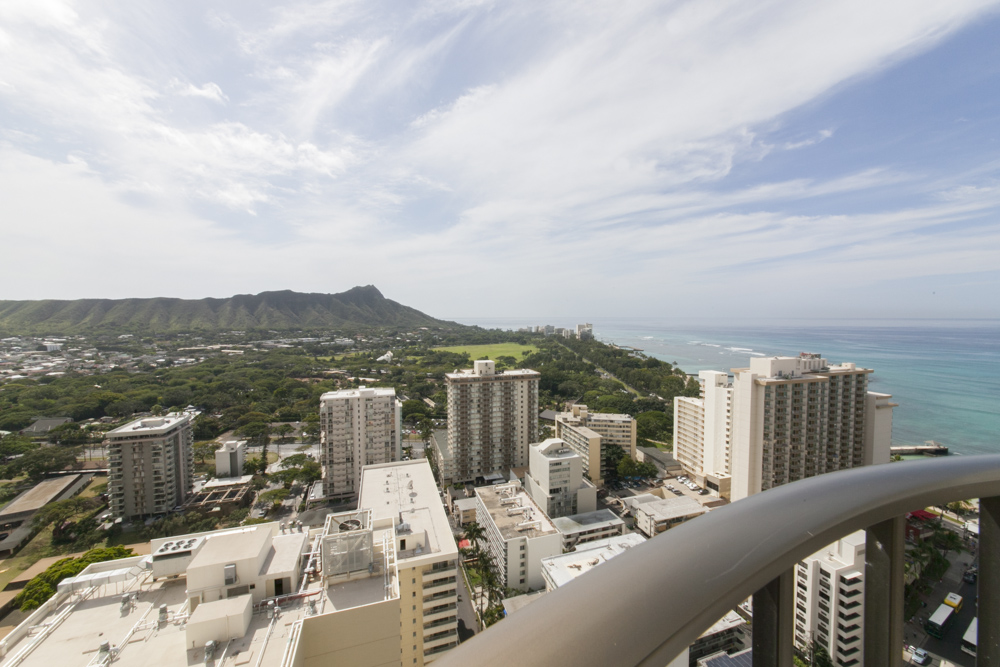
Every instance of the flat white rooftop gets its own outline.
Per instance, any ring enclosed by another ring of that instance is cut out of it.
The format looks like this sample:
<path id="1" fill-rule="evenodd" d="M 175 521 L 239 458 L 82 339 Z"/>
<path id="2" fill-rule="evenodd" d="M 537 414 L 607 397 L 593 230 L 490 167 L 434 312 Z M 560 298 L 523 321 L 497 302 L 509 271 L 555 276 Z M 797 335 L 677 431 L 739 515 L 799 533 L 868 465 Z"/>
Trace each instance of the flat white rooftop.
<path id="1" fill-rule="evenodd" d="M 112 438 L 122 438 L 140 435 L 155 435 L 167 433 L 179 425 L 190 421 L 190 416 L 182 413 L 172 413 L 164 417 L 150 417 L 139 419 L 108 432 L 107 437 Z"/>
<path id="2" fill-rule="evenodd" d="M 577 547 L 577 551 L 541 559 L 542 573 L 558 588 L 605 562 L 646 541 L 639 533 L 630 533 L 584 544 Z"/>
<path id="3" fill-rule="evenodd" d="M 321 401 L 326 400 L 339 400 L 366 397 L 395 397 L 396 393 L 394 388 L 372 388 L 360 387 L 355 389 L 344 389 L 331 392 L 327 392 L 321 395 Z"/>
<path id="4" fill-rule="evenodd" d="M 552 522 L 527 493 L 518 485 L 502 485 L 482 487 L 476 489 L 477 496 L 504 540 L 508 540 L 521 537 L 530 539 L 557 532 Z M 477 522 L 483 523 L 485 518 L 477 515 Z M 529 520 L 535 522 L 526 525 Z"/>
<path id="5" fill-rule="evenodd" d="M 572 535 L 580 532 L 623 525 L 624 521 L 609 509 L 602 509 L 591 512 L 569 516 L 556 518 L 551 521 L 562 535 Z"/>
<path id="6" fill-rule="evenodd" d="M 421 459 L 365 466 L 362 470 L 362 476 L 358 508 L 371 509 L 375 523 L 391 520 L 396 527 L 397 537 L 404 538 L 411 533 L 424 533 L 427 539 L 419 555 L 414 549 L 400 550 L 397 554 L 398 562 L 431 554 L 457 557 L 458 550 L 430 465 L 426 459 Z M 399 529 L 400 522 L 407 524 L 406 529 Z"/>
<path id="7" fill-rule="evenodd" d="M 97 659 L 100 645 L 107 641 L 118 650 L 114 663 L 118 667 L 176 666 L 181 667 L 204 664 L 204 647 L 192 649 L 186 645 L 185 616 L 187 609 L 186 580 L 182 578 L 156 581 L 133 579 L 126 582 L 98 587 L 87 596 L 73 595 L 51 612 L 35 620 L 36 630 L 22 637 L 7 636 L 14 640 L 7 648 L 2 667 L 18 664 L 27 667 L 86 667 Z M 270 621 L 264 613 L 254 614 L 246 635 L 229 643 L 222 661 L 216 661 L 215 667 L 280 666 L 292 623 L 303 617 L 307 607 L 300 600 L 284 603 L 273 631 L 269 631 Z M 138 591 L 138 597 L 134 605 L 123 611 L 120 604 L 123 593 Z M 168 622 L 158 623 L 158 607 L 167 605 Z M 16 662 L 23 651 L 23 660 Z"/>

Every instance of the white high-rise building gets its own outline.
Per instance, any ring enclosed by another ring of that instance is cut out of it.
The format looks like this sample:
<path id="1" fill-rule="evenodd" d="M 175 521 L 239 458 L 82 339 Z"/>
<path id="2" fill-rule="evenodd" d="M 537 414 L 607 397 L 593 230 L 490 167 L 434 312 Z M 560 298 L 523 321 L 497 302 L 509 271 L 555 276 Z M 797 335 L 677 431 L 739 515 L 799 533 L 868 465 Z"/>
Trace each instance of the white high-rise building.
<path id="1" fill-rule="evenodd" d="M 798 357 L 753 358 L 749 368 L 734 369 L 732 382 L 727 374 L 713 371 L 701 371 L 702 394 L 700 398 L 677 397 L 674 401 L 674 432 L 675 456 L 689 474 L 715 494 L 734 501 L 779 485 L 831 471 L 887 462 L 890 455 L 892 411 L 891 395 L 867 391 L 868 377 L 873 371 L 847 363 L 833 366 L 817 354 L 803 354 Z"/>
<path id="2" fill-rule="evenodd" d="M 538 386 L 540 373 L 529 369 L 512 370 L 496 373 L 495 362 L 488 360 L 476 360 L 473 368 L 446 374 L 448 405 L 448 448 L 453 461 L 454 481 L 467 482 L 494 473 L 506 474 L 510 468 L 527 466 L 529 445 L 538 441 Z"/>
<path id="3" fill-rule="evenodd" d="M 108 491 L 112 511 L 116 517 L 127 518 L 166 513 L 185 502 L 193 490 L 193 432 L 190 416 L 182 413 L 172 413 L 164 417 L 143 418 L 107 432 L 109 471 Z"/>
<path id="4" fill-rule="evenodd" d="M 819 551 L 800 562 L 795 568 L 796 600 L 794 642 L 800 650 L 806 650 L 812 642 L 825 648 L 835 664 L 845 667 L 862 667 L 863 658 L 865 531 L 858 531 Z"/>
<path id="5" fill-rule="evenodd" d="M 394 389 L 361 387 L 357 389 L 336 391 L 323 394 L 320 401 L 321 463 L 323 469 L 324 495 L 329 498 L 346 498 L 356 496 L 360 487 L 363 466 L 398 461 L 401 456 L 401 404 L 396 397 Z"/>

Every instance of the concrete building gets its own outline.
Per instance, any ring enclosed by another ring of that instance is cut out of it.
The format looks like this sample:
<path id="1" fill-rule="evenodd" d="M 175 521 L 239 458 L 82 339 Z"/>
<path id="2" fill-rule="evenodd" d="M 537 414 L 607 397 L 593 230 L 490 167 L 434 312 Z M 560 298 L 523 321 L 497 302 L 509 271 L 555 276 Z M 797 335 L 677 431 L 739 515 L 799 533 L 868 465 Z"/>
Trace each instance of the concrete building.
<path id="1" fill-rule="evenodd" d="M 697 517 L 708 511 L 706 507 L 694 499 L 684 496 L 661 499 L 639 504 L 634 508 L 635 522 L 635 528 L 648 537 L 653 537 L 680 524 Z"/>
<path id="2" fill-rule="evenodd" d="M 565 517 L 554 518 L 552 522 L 562 537 L 564 551 L 579 550 L 583 545 L 624 534 L 625 522 L 609 509 L 603 509 Z"/>
<path id="3" fill-rule="evenodd" d="M 216 476 L 220 478 L 241 477 L 244 473 L 244 466 L 246 454 L 247 441 L 226 441 L 215 451 Z"/>
<path id="4" fill-rule="evenodd" d="M 399 578 L 400 609 L 394 626 L 400 629 L 397 647 L 402 665 L 423 665 L 458 644 L 458 622 L 456 609 L 458 592 L 458 549 L 429 464 L 423 459 L 367 466 L 363 472 L 358 508 L 371 512 L 374 528 L 394 531 L 395 563 Z"/>
<path id="5" fill-rule="evenodd" d="M 562 536 L 540 508 L 523 489 L 517 481 L 476 489 L 477 501 L 477 519 L 485 534 L 486 550 L 490 553 L 503 586 L 520 590 L 538 590 L 544 586 L 541 568 L 541 559 L 562 553 Z"/>
<path id="6" fill-rule="evenodd" d="M 302 570 L 302 558 L 309 544 L 309 535 L 300 529 L 287 531 L 276 522 L 235 529 L 156 539 L 150 542 L 153 579 L 185 575 L 189 610 L 193 612 L 202 604 L 244 596 L 258 603 L 266 598 L 279 597 L 297 592 Z"/>
<path id="7" fill-rule="evenodd" d="M 865 530 L 854 533 L 804 559 L 795 567 L 795 581 L 796 603 L 794 641 L 797 647 L 804 649 L 812 642 L 824 646 L 835 664 L 845 667 L 860 667 L 863 663 Z"/>
<path id="8" fill-rule="evenodd" d="M 111 509 L 115 516 L 127 519 L 169 512 L 186 501 L 193 490 L 193 433 L 190 415 L 172 413 L 164 417 L 145 418 L 134 421 L 107 433 L 109 476 L 108 487 Z"/>
<path id="9" fill-rule="evenodd" d="M 590 512 L 596 509 L 596 486 L 583 477 L 583 467 L 581 457 L 561 440 L 556 438 L 549 438 L 542 442 L 531 446 L 529 457 L 529 470 L 524 476 L 524 488 L 540 508 L 551 518 Z"/>
<path id="10" fill-rule="evenodd" d="M 351 498 L 358 494 L 363 466 L 396 461 L 401 459 L 401 403 L 396 397 L 394 389 L 362 387 L 355 389 L 343 390 L 322 394 L 320 401 L 320 445 L 324 495 L 328 498 Z"/>
<path id="11" fill-rule="evenodd" d="M 593 325 L 590 323 L 576 325 L 576 337 L 582 340 L 587 339 L 593 339 Z"/>
<path id="12" fill-rule="evenodd" d="M 556 437 L 562 440 L 581 456 L 584 471 L 596 486 L 603 486 L 606 475 L 605 454 L 609 447 L 621 447 L 628 456 L 634 459 L 636 455 L 637 429 L 635 420 L 626 414 L 590 413 L 586 405 L 573 405 L 570 411 L 557 413 L 555 420 L 556 428 Z"/>
<path id="13" fill-rule="evenodd" d="M 635 532 L 607 538 L 582 545 L 573 552 L 553 556 L 543 559 L 541 564 L 546 591 L 554 590 L 628 550 L 645 542 L 645 538 Z"/>
<path id="14" fill-rule="evenodd" d="M 529 445 L 538 441 L 538 385 L 540 373 L 525 369 L 496 372 L 494 361 L 476 360 L 473 368 L 446 374 L 448 405 L 448 448 L 455 482 L 469 482 L 493 473 L 506 474 L 509 469 L 527 465 Z"/>
<path id="15" fill-rule="evenodd" d="M 818 354 L 802 354 L 797 357 L 752 358 L 749 368 L 733 369 L 731 382 L 727 374 L 708 370 L 699 374 L 702 385 L 701 398 L 675 398 L 674 455 L 696 482 L 722 497 L 737 500 L 769 488 L 826 472 L 889 461 L 893 402 L 890 395 L 868 392 L 868 375 L 874 371 L 849 364 L 831 365 Z"/>
<path id="16" fill-rule="evenodd" d="M 449 486 L 453 484 L 457 481 L 457 471 L 455 461 L 455 457 L 448 439 L 448 432 L 445 430 L 436 430 L 432 432 L 431 444 L 431 453 L 429 454 L 433 459 L 436 465 L 442 486 Z"/>

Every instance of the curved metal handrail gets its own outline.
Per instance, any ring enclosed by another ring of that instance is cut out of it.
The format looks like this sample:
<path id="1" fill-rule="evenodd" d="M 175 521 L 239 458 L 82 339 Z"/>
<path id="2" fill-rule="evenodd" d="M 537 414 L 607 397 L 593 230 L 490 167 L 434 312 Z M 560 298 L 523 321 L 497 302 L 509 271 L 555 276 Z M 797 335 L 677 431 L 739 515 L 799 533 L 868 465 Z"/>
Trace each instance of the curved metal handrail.
<path id="1" fill-rule="evenodd" d="M 543 597 L 434 661 L 442 667 L 472 664 L 505 667 L 511 663 L 547 665 L 666 665 L 722 616 L 804 558 L 847 534 L 920 508 L 971 498 L 1000 496 L 1000 454 L 892 463 L 830 473 L 784 485 L 717 509 L 673 529 L 621 555 Z"/>

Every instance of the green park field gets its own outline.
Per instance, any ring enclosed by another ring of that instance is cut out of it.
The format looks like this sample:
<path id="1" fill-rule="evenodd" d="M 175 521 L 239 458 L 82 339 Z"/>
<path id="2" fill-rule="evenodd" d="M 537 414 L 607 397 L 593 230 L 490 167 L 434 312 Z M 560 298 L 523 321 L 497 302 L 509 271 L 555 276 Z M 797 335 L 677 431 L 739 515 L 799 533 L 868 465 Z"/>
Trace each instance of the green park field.
<path id="1" fill-rule="evenodd" d="M 525 352 L 535 353 L 538 349 L 535 345 L 524 345 L 517 343 L 498 343 L 494 344 L 470 345 L 435 348 L 441 350 L 460 354 L 465 353 L 469 355 L 473 360 L 487 357 L 494 360 L 501 356 L 509 356 L 519 360 Z"/>

